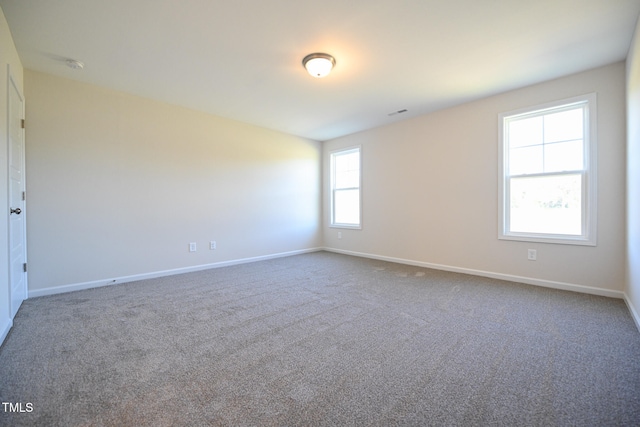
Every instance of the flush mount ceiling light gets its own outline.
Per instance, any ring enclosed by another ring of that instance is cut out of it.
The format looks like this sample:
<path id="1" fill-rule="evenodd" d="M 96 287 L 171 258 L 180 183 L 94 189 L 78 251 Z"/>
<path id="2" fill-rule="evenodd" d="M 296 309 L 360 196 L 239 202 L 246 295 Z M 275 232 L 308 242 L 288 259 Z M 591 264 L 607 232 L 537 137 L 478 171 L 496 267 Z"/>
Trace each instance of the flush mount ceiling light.
<path id="1" fill-rule="evenodd" d="M 336 64 L 335 58 L 328 54 L 324 53 L 313 53 L 304 57 L 302 61 L 303 66 L 305 67 L 311 76 L 318 78 L 322 78 L 329 74 L 329 73 Z"/>
<path id="2" fill-rule="evenodd" d="M 84 68 L 84 64 L 82 62 L 72 59 L 67 59 L 66 61 L 66 65 L 70 68 L 76 70 L 81 70 Z"/>

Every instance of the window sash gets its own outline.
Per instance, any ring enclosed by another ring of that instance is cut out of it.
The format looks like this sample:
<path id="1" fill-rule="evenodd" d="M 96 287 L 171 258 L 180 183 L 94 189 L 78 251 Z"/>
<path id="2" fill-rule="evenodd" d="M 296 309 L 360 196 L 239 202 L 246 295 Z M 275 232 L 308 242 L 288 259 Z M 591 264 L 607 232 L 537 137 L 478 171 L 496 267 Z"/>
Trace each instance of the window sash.
<path id="1" fill-rule="evenodd" d="M 587 183 L 587 175 L 584 171 L 577 172 L 555 173 L 515 176 L 508 178 L 506 184 L 506 192 L 509 196 L 509 214 L 506 219 L 506 226 L 512 236 L 537 236 L 541 235 L 557 238 L 579 238 L 586 234 L 586 201 L 584 196 Z M 557 180 L 564 180 L 564 189 L 573 191 L 563 191 L 557 187 Z M 519 189 L 526 195 L 519 197 L 514 194 Z M 571 189 L 571 185 L 579 187 Z"/>
<path id="2" fill-rule="evenodd" d="M 360 189 L 356 187 L 352 188 L 334 189 L 333 194 L 334 201 L 333 208 L 333 225 L 359 225 L 360 221 L 360 205 L 359 201 L 360 195 Z"/>

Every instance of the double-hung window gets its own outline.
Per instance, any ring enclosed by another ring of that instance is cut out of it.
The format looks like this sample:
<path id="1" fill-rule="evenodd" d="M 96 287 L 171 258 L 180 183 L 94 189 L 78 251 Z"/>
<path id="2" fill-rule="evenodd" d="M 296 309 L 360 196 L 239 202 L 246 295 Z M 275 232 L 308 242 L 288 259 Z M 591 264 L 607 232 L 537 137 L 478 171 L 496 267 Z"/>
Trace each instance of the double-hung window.
<path id="1" fill-rule="evenodd" d="M 331 152 L 330 156 L 331 180 L 331 226 L 342 227 L 360 228 L 361 224 L 361 194 L 360 187 L 361 183 L 360 162 L 360 147 Z"/>
<path id="2" fill-rule="evenodd" d="M 500 139 L 499 238 L 503 239 L 589 245 L 596 245 L 596 132 L 595 128 L 596 100 L 595 93 L 541 106 L 500 114 Z"/>

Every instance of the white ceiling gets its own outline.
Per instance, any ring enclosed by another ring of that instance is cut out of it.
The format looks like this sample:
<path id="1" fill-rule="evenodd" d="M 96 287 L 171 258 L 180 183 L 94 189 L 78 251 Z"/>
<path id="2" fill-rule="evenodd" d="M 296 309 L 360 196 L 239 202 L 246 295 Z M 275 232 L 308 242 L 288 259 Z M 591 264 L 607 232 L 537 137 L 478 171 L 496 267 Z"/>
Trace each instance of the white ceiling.
<path id="1" fill-rule="evenodd" d="M 327 0 L 319 1 L 267 0 L 0 0 L 16 45 L 25 68 L 102 86 L 321 141 L 382 125 L 472 100 L 625 59 L 640 10 L 640 0 Z M 319 80 L 308 75 L 300 63 L 305 55 L 317 51 L 331 53 L 338 65 L 328 77 Z M 64 64 L 69 57 L 86 63 L 83 71 L 74 71 Z M 389 116 L 392 112 L 407 108 L 408 112 Z"/>

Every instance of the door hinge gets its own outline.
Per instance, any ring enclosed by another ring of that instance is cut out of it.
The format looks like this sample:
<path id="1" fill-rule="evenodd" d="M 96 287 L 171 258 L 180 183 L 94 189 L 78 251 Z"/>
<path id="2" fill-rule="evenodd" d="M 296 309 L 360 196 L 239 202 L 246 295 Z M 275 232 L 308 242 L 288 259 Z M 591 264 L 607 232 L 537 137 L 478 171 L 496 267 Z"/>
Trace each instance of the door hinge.
<path id="1" fill-rule="evenodd" d="M 23 271 L 26 272 L 27 272 L 27 263 L 23 263 Z"/>
<path id="2" fill-rule="evenodd" d="M 21 125 L 22 129 L 25 129 L 25 119 L 21 119 Z"/>

